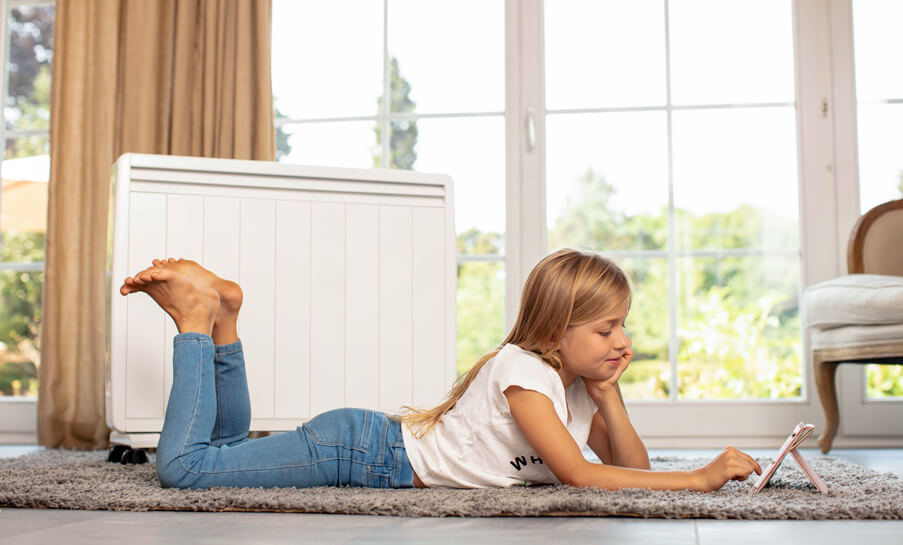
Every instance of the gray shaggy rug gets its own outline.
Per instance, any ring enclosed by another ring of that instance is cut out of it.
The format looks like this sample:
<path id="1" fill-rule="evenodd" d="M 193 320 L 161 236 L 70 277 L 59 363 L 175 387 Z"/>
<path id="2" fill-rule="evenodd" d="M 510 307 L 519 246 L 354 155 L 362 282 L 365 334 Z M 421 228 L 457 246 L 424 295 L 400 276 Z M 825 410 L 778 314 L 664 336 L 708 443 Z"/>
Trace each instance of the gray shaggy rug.
<path id="1" fill-rule="evenodd" d="M 96 510 L 252 511 L 388 515 L 412 517 L 569 516 L 619 516 L 653 518 L 780 519 L 903 519 L 903 480 L 891 473 L 882 474 L 833 457 L 820 457 L 808 460 L 829 486 L 829 495 L 820 494 L 791 459 L 785 460 L 762 493 L 750 494 L 755 478 L 743 482 L 731 481 L 715 492 L 587 489 L 558 485 L 497 489 L 369 489 L 342 487 L 294 488 L 216 488 L 204 490 L 162 489 L 156 478 L 153 454 L 146 465 L 125 465 L 105 462 L 107 451 L 77 451 L 50 449 L 0 461 L 0 507 Z M 701 458 L 652 457 L 652 470 L 686 470 L 704 466 L 710 460 Z M 765 468 L 769 460 L 762 458 L 757 461 Z"/>

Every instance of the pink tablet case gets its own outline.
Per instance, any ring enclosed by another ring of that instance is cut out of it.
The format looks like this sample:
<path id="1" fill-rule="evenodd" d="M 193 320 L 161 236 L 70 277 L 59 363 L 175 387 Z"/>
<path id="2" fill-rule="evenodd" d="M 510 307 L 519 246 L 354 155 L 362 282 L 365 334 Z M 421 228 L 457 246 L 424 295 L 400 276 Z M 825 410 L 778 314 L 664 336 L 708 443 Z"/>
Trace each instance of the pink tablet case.
<path id="1" fill-rule="evenodd" d="M 804 458 L 797 448 L 815 429 L 812 424 L 799 423 L 783 444 L 777 455 L 761 476 L 755 486 L 750 493 L 756 493 L 761 491 L 766 485 L 777 469 L 788 452 L 790 453 L 797 462 L 800 467 L 820 492 L 824 494 L 828 494 L 828 489 L 825 483 Z"/>

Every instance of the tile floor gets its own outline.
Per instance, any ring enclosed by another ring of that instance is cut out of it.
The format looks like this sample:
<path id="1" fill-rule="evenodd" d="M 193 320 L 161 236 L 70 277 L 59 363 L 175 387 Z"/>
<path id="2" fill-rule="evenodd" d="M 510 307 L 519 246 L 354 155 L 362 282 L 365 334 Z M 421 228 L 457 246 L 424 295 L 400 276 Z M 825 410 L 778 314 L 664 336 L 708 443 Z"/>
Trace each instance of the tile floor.
<path id="1" fill-rule="evenodd" d="M 411 518 L 374 516 L 258 513 L 112 512 L 0 508 L 0 544 L 34 544 L 63 543 L 70 545 L 122 542 L 131 545 L 174 543 L 241 545 L 292 542 L 334 544 L 431 544 L 482 543 L 523 545 L 532 543 L 699 544 L 763 545 L 816 543 L 820 545 L 863 543 L 870 545 L 903 544 L 903 521 L 802 521 L 682 520 L 566 517 L 554 518 Z M 892 472 L 903 478 L 903 449 L 836 449 L 831 454 L 882 472 Z M 650 456 L 714 456 L 718 450 L 673 450 L 649 449 Z M 16 456 L 35 449 L 31 447 L 0 446 L 0 457 Z M 752 456 L 771 456 L 773 452 L 761 449 L 743 449 Z M 804 455 L 810 459 L 820 455 L 814 449 L 804 449 Z"/>

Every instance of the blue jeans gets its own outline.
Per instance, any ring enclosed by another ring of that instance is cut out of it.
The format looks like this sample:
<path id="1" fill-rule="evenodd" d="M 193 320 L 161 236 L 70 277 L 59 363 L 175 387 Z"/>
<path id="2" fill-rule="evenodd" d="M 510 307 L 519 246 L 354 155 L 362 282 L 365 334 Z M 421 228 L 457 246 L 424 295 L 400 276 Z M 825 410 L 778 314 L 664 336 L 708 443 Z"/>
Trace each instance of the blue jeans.
<path id="1" fill-rule="evenodd" d="M 241 487 L 286 487 L 347 486 L 383 488 L 413 488 L 413 470 L 406 453 L 400 423 L 377 411 L 347 408 L 324 412 L 292 431 L 255 439 L 247 438 L 250 424 L 250 404 L 241 341 L 215 347 L 211 336 L 189 332 L 174 337 L 173 382 L 156 456 L 157 475 L 163 487 L 204 488 L 218 486 Z"/>

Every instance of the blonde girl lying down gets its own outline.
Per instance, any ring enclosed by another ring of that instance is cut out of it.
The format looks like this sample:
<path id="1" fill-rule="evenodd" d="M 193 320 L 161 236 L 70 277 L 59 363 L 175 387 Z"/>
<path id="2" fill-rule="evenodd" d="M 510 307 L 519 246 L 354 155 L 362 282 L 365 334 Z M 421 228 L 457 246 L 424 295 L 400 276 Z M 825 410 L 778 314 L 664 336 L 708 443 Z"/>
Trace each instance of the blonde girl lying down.
<path id="1" fill-rule="evenodd" d="M 250 407 L 241 340 L 237 337 L 236 322 L 243 298 L 241 288 L 188 260 L 153 260 L 153 266 L 125 279 L 120 291 L 123 295 L 145 291 L 174 319 L 179 332 L 174 338 L 173 383 L 157 451 L 157 474 L 163 487 L 204 488 L 215 486 L 252 487 L 350 486 L 383 488 L 438 487 L 478 488 L 551 483 L 578 487 L 718 490 L 729 480 L 745 480 L 754 471 L 761 474 L 761 467 L 748 455 L 729 446 L 703 467 L 689 471 L 650 471 L 648 453 L 629 420 L 617 383 L 635 354 L 624 328 L 632 297 L 627 277 L 616 264 L 598 255 L 567 249 L 548 255 L 535 266 L 524 285 L 517 321 L 498 349 L 485 355 L 454 385 L 443 404 L 428 410 L 410 408 L 399 416 L 354 407 L 325 411 L 293 431 L 250 440 Z M 603 463 L 589 463 L 580 452 L 588 444 Z"/>

